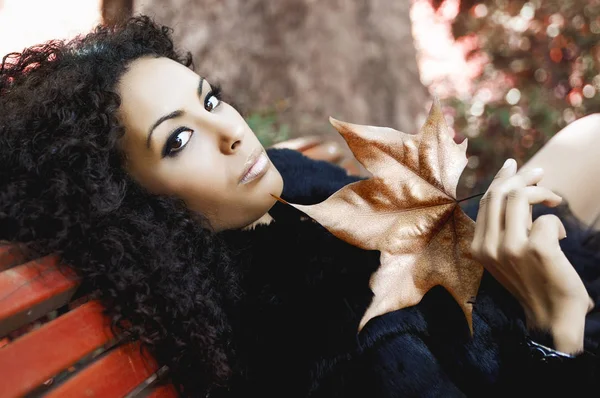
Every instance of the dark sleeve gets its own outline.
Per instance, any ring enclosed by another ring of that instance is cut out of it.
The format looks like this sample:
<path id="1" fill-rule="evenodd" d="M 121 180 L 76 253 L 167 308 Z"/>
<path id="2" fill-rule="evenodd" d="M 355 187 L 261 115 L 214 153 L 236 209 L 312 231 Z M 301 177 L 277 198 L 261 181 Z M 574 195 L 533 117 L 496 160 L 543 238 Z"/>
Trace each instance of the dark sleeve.
<path id="1" fill-rule="evenodd" d="M 361 353 L 343 366 L 339 366 L 323 386 L 338 384 L 334 387 L 329 387 L 328 391 L 343 391 L 349 397 L 367 396 L 381 398 L 404 396 L 451 397 L 508 397 L 552 397 L 557 396 L 590 397 L 600 396 L 600 370 L 598 358 L 587 352 L 570 359 L 550 358 L 543 356 L 528 344 L 528 334 L 523 323 L 508 312 L 498 309 L 490 296 L 478 298 L 478 305 L 484 308 L 474 314 L 474 336 L 470 336 L 460 309 L 443 289 L 436 288 L 427 293 L 419 305 L 385 314 L 370 321 L 360 335 Z"/>
<path id="2" fill-rule="evenodd" d="M 360 336 L 363 351 L 357 360 L 361 370 L 356 377 L 365 390 L 361 391 L 361 387 L 356 386 L 352 389 L 362 393 L 356 396 L 384 398 L 401 397 L 463 397 L 467 396 L 457 383 L 452 374 L 448 372 L 443 359 L 435 353 L 427 336 L 421 329 L 426 327 L 421 313 L 415 308 L 408 308 L 396 312 L 390 316 L 382 316 L 375 319 L 368 331 Z"/>
<path id="3" fill-rule="evenodd" d="M 487 351 L 493 353 L 494 361 L 478 362 L 478 367 L 481 372 L 490 367 L 491 372 L 487 372 L 493 382 L 489 387 L 490 393 L 485 395 L 503 397 L 512 395 L 532 397 L 563 396 L 583 397 L 600 396 L 600 361 L 594 353 L 587 351 L 572 358 L 557 357 L 554 352 L 544 356 L 539 348 L 539 344 L 552 348 L 553 344 L 547 333 L 527 330 L 521 307 L 515 299 L 498 283 L 488 273 L 484 291 L 478 296 L 476 306 L 477 312 L 475 316 L 481 320 L 475 325 L 476 338 L 473 344 L 472 354 L 480 361 L 484 357 L 481 353 Z M 590 346 L 590 337 L 586 336 L 586 347 Z"/>
<path id="4" fill-rule="evenodd" d="M 467 396 L 455 383 L 436 356 L 422 337 L 426 335 L 417 332 L 423 321 L 413 307 L 395 312 L 392 316 L 380 316 L 368 324 L 369 330 L 364 330 L 360 336 L 362 351 L 336 367 L 322 383 L 315 397 L 340 398 L 360 398 L 364 397 L 377 398 L 416 397 L 463 397 Z"/>
<path id="5" fill-rule="evenodd" d="M 464 367 L 456 366 L 465 356 L 465 343 L 469 340 L 468 328 L 460 309 L 456 303 L 448 299 L 449 294 L 440 288 L 435 288 L 426 294 L 419 305 L 391 312 L 371 319 L 364 327 L 358 336 L 360 349 L 358 353 L 345 363 L 340 363 L 323 383 L 323 392 L 322 397 L 331 396 L 330 391 L 341 392 L 334 397 L 367 397 L 380 398 L 403 397 L 462 397 L 469 396 L 469 390 L 460 385 L 460 377 L 478 379 Z M 482 396 L 473 391 L 473 396 Z M 484 351 L 478 354 L 486 357 Z"/>
<path id="6" fill-rule="evenodd" d="M 532 341 L 548 339 L 546 334 L 538 331 L 531 334 L 530 338 L 524 337 L 525 332 L 516 332 L 511 335 L 507 333 L 507 339 L 513 339 L 504 343 L 503 355 L 510 356 L 511 360 L 507 362 L 503 371 L 506 375 L 505 379 L 510 380 L 509 386 L 518 387 L 519 396 L 562 397 L 600 397 L 600 359 L 595 355 L 589 352 L 584 352 L 572 358 L 563 358 L 529 343 Z M 510 393 L 513 388 L 504 389 L 505 393 Z"/>

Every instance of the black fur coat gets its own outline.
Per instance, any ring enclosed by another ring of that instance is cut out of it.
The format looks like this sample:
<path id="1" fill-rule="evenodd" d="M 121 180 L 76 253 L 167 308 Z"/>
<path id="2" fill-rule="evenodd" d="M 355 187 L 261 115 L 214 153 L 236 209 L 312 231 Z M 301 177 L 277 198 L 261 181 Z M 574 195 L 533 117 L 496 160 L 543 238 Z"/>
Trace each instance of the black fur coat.
<path id="1" fill-rule="evenodd" d="M 435 288 L 427 294 L 419 305 L 389 313 L 373 319 L 357 334 L 358 324 L 372 297 L 367 281 L 379 264 L 379 252 L 364 251 L 341 241 L 291 207 L 277 204 L 270 212 L 276 221 L 251 231 L 232 231 L 225 233 L 244 271 L 245 298 L 235 314 L 237 335 L 234 343 L 238 354 L 236 378 L 224 396 L 289 397 L 413 397 L 600 396 L 600 364 L 592 352 L 598 349 L 598 327 L 595 313 L 589 315 L 586 346 L 588 352 L 568 360 L 544 360 L 527 346 L 522 310 L 513 298 L 488 275 L 484 275 L 474 311 L 474 336 L 470 336 L 464 317 L 459 307 L 443 288 Z M 296 203 L 310 204 L 320 202 L 341 187 L 356 180 L 341 169 L 325 162 L 313 161 L 291 150 L 270 150 L 269 155 L 285 180 L 283 198 Z M 565 220 L 568 238 L 561 241 L 564 251 L 583 277 L 593 299 L 597 301 L 600 290 L 600 251 L 582 246 L 582 230 Z"/>

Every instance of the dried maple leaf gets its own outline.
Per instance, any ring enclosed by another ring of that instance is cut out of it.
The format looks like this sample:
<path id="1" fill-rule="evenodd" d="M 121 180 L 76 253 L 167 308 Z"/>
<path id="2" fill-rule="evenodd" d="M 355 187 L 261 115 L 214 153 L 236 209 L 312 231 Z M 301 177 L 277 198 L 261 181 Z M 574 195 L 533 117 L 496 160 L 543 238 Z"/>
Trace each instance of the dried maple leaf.
<path id="1" fill-rule="evenodd" d="M 306 206 L 291 204 L 322 225 L 339 238 L 361 248 L 381 251 L 381 265 L 371 278 L 370 285 L 375 297 L 360 323 L 360 329 L 373 317 L 417 304 L 432 287 L 440 285 L 447 289 L 461 307 L 472 332 L 472 306 L 479 287 L 483 269 L 470 255 L 470 246 L 474 232 L 474 222 L 462 211 L 456 199 L 456 186 L 467 161 L 466 155 L 467 139 L 457 145 L 449 134 L 438 100 L 434 100 L 429 116 L 418 134 L 408 134 L 389 128 L 357 125 L 329 119 L 344 138 L 357 159 L 373 174 L 372 178 L 347 185 L 319 204 Z"/>

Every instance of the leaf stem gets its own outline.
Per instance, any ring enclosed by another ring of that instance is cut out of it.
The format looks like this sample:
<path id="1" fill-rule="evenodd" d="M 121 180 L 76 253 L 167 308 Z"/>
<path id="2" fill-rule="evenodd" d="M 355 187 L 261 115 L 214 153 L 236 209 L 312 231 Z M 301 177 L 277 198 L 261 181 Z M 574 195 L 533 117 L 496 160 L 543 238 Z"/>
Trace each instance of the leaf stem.
<path id="1" fill-rule="evenodd" d="M 458 200 L 457 199 L 457 204 L 458 203 L 469 200 L 476 197 L 482 196 L 485 194 L 483 193 L 478 193 L 480 194 L 473 195 L 466 198 L 465 198 Z"/>

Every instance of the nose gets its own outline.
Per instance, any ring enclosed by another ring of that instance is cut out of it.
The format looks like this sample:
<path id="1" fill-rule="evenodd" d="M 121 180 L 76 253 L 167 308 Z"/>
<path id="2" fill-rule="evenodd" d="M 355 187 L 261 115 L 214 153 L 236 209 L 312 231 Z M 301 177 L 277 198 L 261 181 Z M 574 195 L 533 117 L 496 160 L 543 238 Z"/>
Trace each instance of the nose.
<path id="1" fill-rule="evenodd" d="M 239 123 L 235 125 L 232 125 L 228 128 L 223 129 L 220 137 L 221 151 L 226 154 L 233 154 L 238 150 L 241 145 L 245 130 L 243 125 Z"/>
<path id="2" fill-rule="evenodd" d="M 238 150 L 242 143 L 246 129 L 244 127 L 243 119 L 237 120 L 239 118 L 233 118 L 221 115 L 212 115 L 206 122 L 206 126 L 209 130 L 216 138 L 220 151 L 225 154 L 233 154 Z"/>

